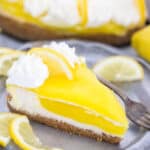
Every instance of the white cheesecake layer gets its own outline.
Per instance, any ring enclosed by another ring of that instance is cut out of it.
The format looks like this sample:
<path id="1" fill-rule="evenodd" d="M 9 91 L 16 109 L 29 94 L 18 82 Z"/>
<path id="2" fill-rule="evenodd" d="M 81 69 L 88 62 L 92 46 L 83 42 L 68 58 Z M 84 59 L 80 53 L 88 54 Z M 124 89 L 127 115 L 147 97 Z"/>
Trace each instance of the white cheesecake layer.
<path id="1" fill-rule="evenodd" d="M 12 107 L 16 109 L 16 110 L 20 110 L 28 113 L 34 116 L 35 115 L 39 115 L 47 118 L 56 120 L 62 122 L 64 122 L 76 127 L 86 130 L 90 130 L 97 134 L 102 135 L 100 134 L 104 133 L 111 136 L 118 137 L 122 138 L 123 137 L 119 135 L 115 135 L 108 133 L 97 127 L 92 125 L 80 123 L 76 121 L 69 118 L 64 117 L 49 111 L 42 107 L 42 106 L 36 95 L 32 92 L 26 90 L 22 88 L 13 88 L 9 87 L 8 90 L 8 91 L 12 97 L 11 101 L 9 101 L 9 103 L 11 106 Z"/>

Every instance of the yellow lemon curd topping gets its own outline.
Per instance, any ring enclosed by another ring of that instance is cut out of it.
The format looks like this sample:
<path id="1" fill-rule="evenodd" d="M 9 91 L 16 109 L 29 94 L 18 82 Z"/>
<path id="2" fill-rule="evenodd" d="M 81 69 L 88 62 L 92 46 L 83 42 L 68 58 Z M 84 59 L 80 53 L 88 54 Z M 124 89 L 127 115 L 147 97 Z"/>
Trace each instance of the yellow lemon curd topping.
<path id="1" fill-rule="evenodd" d="M 51 29 L 56 30 L 59 32 L 65 32 L 63 31 L 73 34 L 88 34 L 103 33 L 107 34 L 124 35 L 128 30 L 139 26 L 143 26 L 145 22 L 146 18 L 146 13 L 145 4 L 144 0 L 133 0 L 135 1 L 135 5 L 138 10 L 140 18 L 138 24 L 132 24 L 132 23 L 127 27 L 124 26 L 112 20 L 111 20 L 108 22 L 97 27 L 93 27 L 87 28 L 86 23 L 87 25 L 88 19 L 88 0 L 77 0 L 77 5 L 80 17 L 81 17 L 81 22 L 78 24 L 68 27 L 62 26 L 64 27 L 53 26 L 46 24 L 39 18 L 43 16 L 35 17 L 33 17 L 30 13 L 26 12 L 24 8 L 24 0 L 14 0 L 13 2 L 10 0 L 1 0 L 0 6 L 0 10 L 5 12 L 9 15 L 16 18 L 26 22 L 32 23 L 48 29 L 51 30 Z"/>
<path id="2" fill-rule="evenodd" d="M 125 111 L 123 107 L 112 91 L 99 82 L 94 74 L 86 65 L 82 60 L 81 63 L 76 63 L 72 69 L 73 76 L 71 79 L 64 76 L 62 72 L 58 71 L 53 67 L 60 68 L 60 64 L 57 64 L 57 66 L 51 58 L 49 54 L 53 54 L 53 50 L 46 48 L 36 48 L 38 49 L 33 49 L 28 53 L 37 56 L 39 56 L 48 67 L 50 73 L 49 76 L 41 86 L 34 88 L 24 88 L 36 94 L 40 103 L 44 109 L 48 110 L 48 111 L 63 117 L 68 118 L 85 125 L 90 125 L 99 129 L 99 130 L 109 134 L 115 136 L 123 137 L 125 133 L 128 128 L 128 121 L 126 117 Z M 57 74 L 50 75 L 52 71 L 56 71 Z M 64 57 L 58 56 L 60 59 L 64 60 Z M 10 87 L 15 85 L 8 84 L 8 90 L 10 85 Z M 38 53 L 43 51 L 42 55 Z M 59 51 L 55 51 L 56 54 Z M 61 55 L 61 53 L 58 54 Z M 37 77 L 38 79 L 38 74 Z"/>
<path id="3" fill-rule="evenodd" d="M 128 128 L 128 122 L 126 117 L 124 108 L 121 105 L 112 91 L 107 88 L 97 80 L 94 74 L 85 66 L 77 66 L 75 69 L 74 79 L 69 81 L 67 79 L 59 77 L 52 77 L 46 80 L 44 84 L 38 88 L 31 90 L 38 95 L 42 106 L 48 110 L 65 117 L 70 118 L 81 123 L 95 126 L 99 128 L 103 131 L 110 134 L 114 135 L 123 136 Z"/>

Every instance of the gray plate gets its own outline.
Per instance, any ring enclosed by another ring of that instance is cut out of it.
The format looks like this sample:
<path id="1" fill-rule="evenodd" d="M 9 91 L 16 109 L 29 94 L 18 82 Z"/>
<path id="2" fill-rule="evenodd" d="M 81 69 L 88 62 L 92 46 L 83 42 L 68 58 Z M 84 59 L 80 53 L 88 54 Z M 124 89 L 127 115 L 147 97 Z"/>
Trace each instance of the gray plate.
<path id="1" fill-rule="evenodd" d="M 146 150 L 150 149 L 150 137 L 149 133 L 142 129 L 131 123 L 130 122 L 130 127 L 124 139 L 120 144 L 121 145 L 113 145 L 102 142 L 97 142 L 93 140 L 84 137 L 80 137 L 75 135 L 70 135 L 67 133 L 54 129 L 50 127 L 33 122 L 32 123 L 33 128 L 37 134 L 43 142 L 46 145 L 63 148 L 65 150 L 116 150 L 120 149 L 137 150 Z M 120 55 L 125 53 L 118 50 L 108 46 L 101 44 L 90 42 L 85 42 L 74 40 L 67 40 L 69 41 L 65 41 L 70 45 L 76 47 L 77 51 L 76 51 L 78 54 L 86 57 L 87 63 L 89 67 L 92 67 L 97 61 L 109 56 L 116 55 Z M 148 87 L 149 87 L 150 83 L 150 76 L 149 78 L 150 71 L 150 67 L 148 63 L 139 58 L 134 56 L 143 66 L 145 70 L 145 79 L 142 81 L 125 84 L 125 83 L 120 84 L 116 85 L 118 86 L 124 90 L 128 95 L 137 101 L 142 100 L 140 101 L 146 105 L 150 105 L 149 95 L 148 94 L 150 90 Z M 0 111 L 8 111 L 6 104 L 5 91 L 5 79 L 1 77 L 0 84 Z M 43 42 L 36 42 L 34 43 L 29 43 L 24 45 L 19 49 L 26 49 L 43 44 Z M 17 150 L 17 146 L 16 148 L 12 142 L 6 149 L 9 150 Z M 127 53 L 131 56 L 132 54 Z"/>

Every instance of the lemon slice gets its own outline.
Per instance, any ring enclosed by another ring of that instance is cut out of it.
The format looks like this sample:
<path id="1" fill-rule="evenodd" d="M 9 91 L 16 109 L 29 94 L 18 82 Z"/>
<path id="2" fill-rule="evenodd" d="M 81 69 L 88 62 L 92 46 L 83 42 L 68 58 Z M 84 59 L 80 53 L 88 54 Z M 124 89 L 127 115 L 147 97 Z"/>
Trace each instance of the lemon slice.
<path id="1" fill-rule="evenodd" d="M 55 76 L 57 75 L 61 75 L 65 76 L 69 79 L 73 79 L 73 69 L 65 57 L 58 52 L 48 48 L 34 48 L 30 50 L 30 54 L 34 54 L 40 56 L 45 64 L 48 66 L 50 74 Z"/>
<path id="2" fill-rule="evenodd" d="M 14 61 L 18 59 L 22 54 L 23 56 L 23 53 L 18 51 L 9 52 L 7 53 L 3 53 L 1 50 L 0 53 L 0 75 L 2 75 L 6 76 L 9 69 Z"/>
<path id="3" fill-rule="evenodd" d="M 15 52 L 15 50 L 9 48 L 1 47 L 0 48 L 0 55 L 11 53 Z"/>
<path id="4" fill-rule="evenodd" d="M 10 139 L 9 130 L 9 125 L 13 119 L 17 117 L 18 115 L 17 114 L 9 113 L 0 113 L 0 146 L 5 147 L 6 147 L 8 143 L 9 143 L 11 138 Z"/>
<path id="5" fill-rule="evenodd" d="M 61 149 L 53 148 L 49 148 L 43 147 L 43 146 L 40 141 L 35 135 L 31 127 L 28 119 L 26 119 L 28 118 L 24 116 L 20 116 L 16 118 L 12 121 L 12 122 L 10 126 L 10 134 L 12 139 L 18 147 L 24 150 L 59 150 Z"/>
<path id="6" fill-rule="evenodd" d="M 144 77 L 144 71 L 142 67 L 137 61 L 130 57 L 124 56 L 113 56 L 108 58 L 107 58 L 102 61 L 97 63 L 93 69 L 93 70 L 97 75 L 102 77 L 110 81 L 115 82 L 127 82 L 131 81 L 142 80 Z"/>

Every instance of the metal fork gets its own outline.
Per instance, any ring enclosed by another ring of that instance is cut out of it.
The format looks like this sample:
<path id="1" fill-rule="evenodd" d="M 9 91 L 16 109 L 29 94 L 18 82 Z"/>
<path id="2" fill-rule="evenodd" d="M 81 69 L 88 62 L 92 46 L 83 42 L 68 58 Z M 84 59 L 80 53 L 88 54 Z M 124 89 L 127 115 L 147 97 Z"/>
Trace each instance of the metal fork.
<path id="1" fill-rule="evenodd" d="M 136 102 L 135 102 L 131 99 L 125 94 L 117 87 L 115 85 L 108 81 L 100 77 L 97 77 L 99 81 L 116 93 L 116 95 L 117 95 L 124 101 L 127 115 L 130 120 L 134 123 L 141 127 L 143 127 L 149 130 L 150 130 L 150 112 L 143 104 Z"/>

